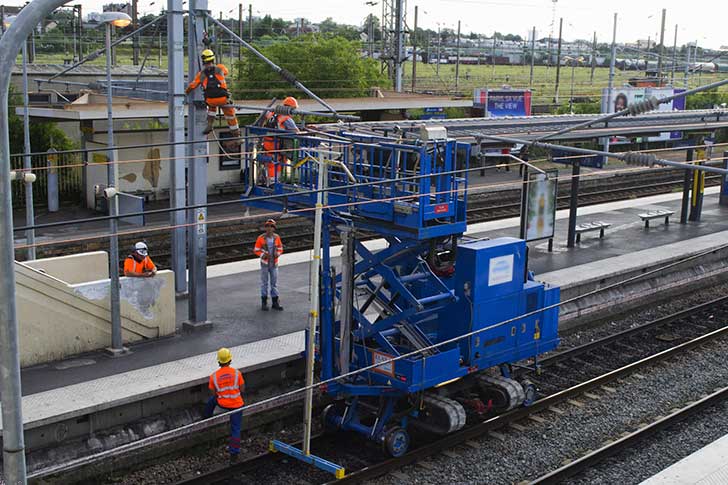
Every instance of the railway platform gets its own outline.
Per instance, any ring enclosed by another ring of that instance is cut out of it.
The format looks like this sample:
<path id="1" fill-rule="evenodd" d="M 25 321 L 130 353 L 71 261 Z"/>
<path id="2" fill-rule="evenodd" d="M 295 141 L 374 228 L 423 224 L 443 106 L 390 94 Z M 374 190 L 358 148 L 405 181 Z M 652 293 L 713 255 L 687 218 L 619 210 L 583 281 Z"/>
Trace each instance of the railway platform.
<path id="1" fill-rule="evenodd" d="M 647 480 L 643 481 L 640 485 L 716 485 L 728 483 L 728 435 L 726 435 L 665 469 Z"/>
<path id="2" fill-rule="evenodd" d="M 176 399 L 188 405 L 204 397 L 205 379 L 216 367 L 214 352 L 221 346 L 233 347 L 237 365 L 245 372 L 268 373 L 261 381 L 272 382 L 296 368 L 302 368 L 303 332 L 307 319 L 309 252 L 296 252 L 282 256 L 279 284 L 284 312 L 260 312 L 258 287 L 259 275 L 257 260 L 248 260 L 208 267 L 208 318 L 214 323 L 210 330 L 184 333 L 181 329 L 186 310 L 187 300 L 177 300 L 178 332 L 174 337 L 132 345 L 128 356 L 111 358 L 101 353 L 93 353 L 58 362 L 22 369 L 25 424 L 35 429 L 36 435 L 52 436 L 59 429 L 63 430 L 59 442 L 71 435 L 69 422 L 98 429 L 105 424 L 119 425 L 174 407 Z M 586 235 L 575 249 L 566 249 L 567 211 L 558 211 L 553 251 L 549 253 L 546 242 L 530 243 L 530 267 L 541 280 L 562 286 L 562 300 L 673 263 L 682 258 L 713 253 L 709 263 L 685 264 L 683 269 L 672 273 L 672 279 L 653 280 L 624 290 L 611 290 L 603 296 L 592 296 L 585 307 L 574 303 L 562 310 L 561 323 L 564 327 L 579 325 L 578 319 L 589 315 L 590 307 L 602 310 L 612 307 L 627 309 L 637 295 L 648 295 L 666 287 L 678 287 L 692 279 L 718 278 L 726 269 L 728 250 L 721 250 L 728 240 L 728 209 L 718 205 L 718 188 L 706 189 L 702 223 L 645 226 L 638 215 L 646 210 L 679 210 L 681 194 L 675 193 L 580 208 L 578 222 L 597 220 L 612 224 L 603 239 Z M 518 235 L 518 217 L 470 225 L 468 236 L 477 238 Z M 381 239 L 364 243 L 371 249 L 383 247 Z M 120 407 L 125 410 L 111 419 L 106 415 Z"/>

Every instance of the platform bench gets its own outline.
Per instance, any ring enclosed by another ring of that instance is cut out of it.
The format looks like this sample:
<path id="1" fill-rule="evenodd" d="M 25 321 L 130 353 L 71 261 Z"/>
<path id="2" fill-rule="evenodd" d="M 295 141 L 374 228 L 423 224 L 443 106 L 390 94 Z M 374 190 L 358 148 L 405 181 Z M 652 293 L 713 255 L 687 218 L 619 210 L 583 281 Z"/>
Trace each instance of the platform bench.
<path id="1" fill-rule="evenodd" d="M 649 228 L 650 220 L 662 218 L 664 217 L 664 224 L 669 226 L 669 217 L 674 215 L 675 211 L 665 210 L 654 210 L 639 214 L 639 216 L 645 224 L 644 228 Z"/>
<path id="2" fill-rule="evenodd" d="M 576 226 L 576 243 L 580 242 L 582 233 L 594 231 L 599 231 L 599 238 L 603 238 L 605 229 L 611 226 L 611 224 L 602 222 L 593 222 L 583 223 Z"/>
<path id="3" fill-rule="evenodd" d="M 221 183 L 213 184 L 213 189 L 219 192 L 220 196 L 226 191 L 233 191 L 242 192 L 245 188 L 245 183 L 241 182 L 227 182 Z"/>

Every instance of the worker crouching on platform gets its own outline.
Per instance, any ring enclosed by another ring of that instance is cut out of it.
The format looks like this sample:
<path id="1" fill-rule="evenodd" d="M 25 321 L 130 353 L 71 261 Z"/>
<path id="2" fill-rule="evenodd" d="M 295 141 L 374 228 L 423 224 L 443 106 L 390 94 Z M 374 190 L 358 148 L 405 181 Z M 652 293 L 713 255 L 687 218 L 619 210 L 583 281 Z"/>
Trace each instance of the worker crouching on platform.
<path id="1" fill-rule="evenodd" d="M 276 226 L 276 222 L 272 219 L 268 219 L 264 226 L 265 232 L 257 238 L 254 249 L 255 254 L 260 257 L 261 269 L 261 308 L 264 312 L 268 310 L 267 300 L 269 287 L 272 300 L 272 308 L 279 311 L 283 310 L 279 303 L 279 294 L 277 286 L 278 268 L 278 257 L 283 254 L 283 246 L 280 236 L 275 232 Z"/>
<path id="2" fill-rule="evenodd" d="M 217 406 L 227 411 L 242 409 L 244 402 L 242 394 L 245 387 L 245 382 L 241 372 L 231 366 L 232 354 L 228 348 L 220 348 L 217 354 L 218 363 L 220 368 L 209 377 L 209 388 L 213 394 L 208 401 L 204 412 L 203 417 L 208 418 L 212 416 Z M 240 452 L 242 417 L 242 411 L 230 414 L 230 426 L 231 434 L 228 449 L 231 459 L 236 459 Z"/>
<path id="3" fill-rule="evenodd" d="M 185 90 L 186 94 L 188 94 L 199 86 L 202 86 L 204 96 L 208 109 L 207 126 L 203 133 L 207 134 L 213 131 L 215 121 L 218 109 L 221 109 L 224 115 L 232 137 L 240 137 L 240 130 L 234 107 L 228 105 L 232 103 L 225 76 L 228 76 L 228 69 L 222 64 L 215 64 L 215 55 L 210 49 L 206 49 L 201 52 L 201 57 L 203 64 L 202 69 L 195 77 Z"/>
<path id="4" fill-rule="evenodd" d="M 132 253 L 124 260 L 124 276 L 129 277 L 153 277 L 158 270 L 148 255 L 148 246 L 143 242 L 138 242 L 133 246 Z"/>
<path id="5" fill-rule="evenodd" d="M 282 171 L 285 166 L 289 164 L 289 159 L 286 154 L 293 148 L 289 140 L 281 137 L 265 136 L 262 140 L 262 152 L 257 159 L 265 164 L 265 179 L 266 185 L 271 185 L 277 177 L 280 177 Z M 264 115 L 262 121 L 262 127 L 287 131 L 298 134 L 299 130 L 291 115 L 285 114 L 279 114 L 273 111 L 267 111 Z M 298 109 L 298 103 L 296 98 L 290 96 L 283 99 L 283 106 L 293 109 Z"/>

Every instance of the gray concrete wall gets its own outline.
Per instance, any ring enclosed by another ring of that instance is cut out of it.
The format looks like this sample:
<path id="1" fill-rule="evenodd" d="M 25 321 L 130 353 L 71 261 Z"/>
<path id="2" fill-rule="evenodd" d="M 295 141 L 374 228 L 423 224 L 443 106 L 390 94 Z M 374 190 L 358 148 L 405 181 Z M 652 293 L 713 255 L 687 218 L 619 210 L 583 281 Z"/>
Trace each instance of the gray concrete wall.
<path id="1" fill-rule="evenodd" d="M 98 251 L 64 256 L 39 259 L 31 261 L 27 261 L 23 263 L 27 266 L 36 269 L 61 280 L 69 284 L 74 284 L 104 279 L 109 278 L 108 253 L 104 251 Z"/>
<path id="2" fill-rule="evenodd" d="M 111 335 L 109 301 L 109 279 L 70 285 L 60 279 L 16 261 L 16 293 L 20 339 L 21 363 L 23 367 L 59 360 L 81 353 L 105 348 L 111 345 Z M 155 277 L 141 279 L 121 278 L 121 305 L 123 336 L 126 343 L 170 335 L 175 332 L 175 303 L 173 271 L 160 271 Z"/>

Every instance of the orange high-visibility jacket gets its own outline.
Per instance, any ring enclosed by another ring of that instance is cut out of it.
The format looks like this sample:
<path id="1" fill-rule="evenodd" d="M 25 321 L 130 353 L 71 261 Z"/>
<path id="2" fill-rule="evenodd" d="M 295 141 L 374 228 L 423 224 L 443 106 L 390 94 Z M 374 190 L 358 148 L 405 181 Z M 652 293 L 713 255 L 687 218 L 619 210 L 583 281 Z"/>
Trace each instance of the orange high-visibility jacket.
<path id="1" fill-rule="evenodd" d="M 137 273 L 150 272 L 156 269 L 154 264 L 149 256 L 146 256 L 141 262 L 137 262 L 133 256 L 129 255 L 124 262 L 124 274 L 131 273 Z"/>
<path id="2" fill-rule="evenodd" d="M 229 97 L 229 93 L 225 77 L 229 73 L 227 68 L 222 63 L 217 65 L 203 68 L 195 77 L 188 87 L 186 91 L 189 92 L 201 85 L 203 89 L 205 98 Z"/>
<path id="3" fill-rule="evenodd" d="M 267 249 L 266 233 L 259 235 L 255 244 L 254 252 L 257 256 L 261 256 L 261 262 L 266 265 L 269 264 L 269 254 L 264 253 Z M 278 234 L 274 233 L 273 235 L 276 254 L 274 256 L 274 266 L 277 266 L 278 262 L 278 258 L 283 252 L 283 247 L 281 239 Z"/>
<path id="4" fill-rule="evenodd" d="M 242 407 L 244 402 L 240 389 L 244 384 L 244 379 L 241 372 L 229 366 L 223 366 L 209 377 L 209 389 L 215 392 L 218 405 L 223 408 L 234 409 Z"/>
<path id="5" fill-rule="evenodd" d="M 265 151 L 272 151 L 276 149 L 275 138 L 267 136 L 263 138 L 263 147 Z M 286 130 L 285 122 L 293 117 L 286 115 L 278 115 L 276 120 L 277 128 L 281 130 Z M 271 112 L 266 113 L 266 118 L 275 115 Z"/>

